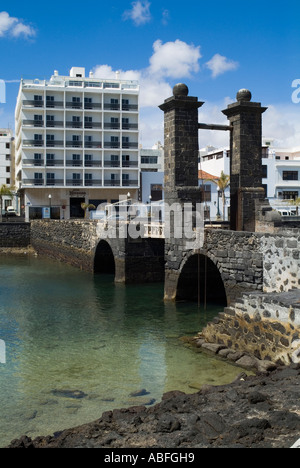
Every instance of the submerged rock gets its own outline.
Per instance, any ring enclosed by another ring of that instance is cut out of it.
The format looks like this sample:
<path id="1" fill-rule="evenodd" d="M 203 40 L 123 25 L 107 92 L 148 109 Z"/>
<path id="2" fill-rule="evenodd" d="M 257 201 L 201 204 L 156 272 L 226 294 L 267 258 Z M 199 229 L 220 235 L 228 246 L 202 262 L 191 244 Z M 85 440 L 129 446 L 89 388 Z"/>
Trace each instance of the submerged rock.
<path id="1" fill-rule="evenodd" d="M 129 396 L 134 397 L 138 397 L 148 395 L 151 393 L 149 392 L 145 389 L 141 389 L 130 393 Z"/>
<path id="2" fill-rule="evenodd" d="M 88 395 L 84 393 L 85 392 L 79 390 L 61 389 L 55 389 L 50 392 L 53 394 L 53 395 L 66 398 L 81 399 L 86 397 Z"/>

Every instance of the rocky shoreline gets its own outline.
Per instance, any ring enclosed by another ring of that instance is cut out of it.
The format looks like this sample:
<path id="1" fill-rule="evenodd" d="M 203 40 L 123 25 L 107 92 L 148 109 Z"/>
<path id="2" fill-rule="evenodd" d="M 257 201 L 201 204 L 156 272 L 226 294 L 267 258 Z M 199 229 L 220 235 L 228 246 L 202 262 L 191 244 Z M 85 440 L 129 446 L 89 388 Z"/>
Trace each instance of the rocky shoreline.
<path id="1" fill-rule="evenodd" d="M 201 390 L 194 394 L 186 394 L 176 391 L 165 394 L 160 403 L 149 407 L 137 406 L 105 412 L 97 421 L 47 436 L 38 437 L 33 440 L 26 436 L 13 441 L 7 448 L 107 448 L 111 449 L 124 448 L 166 448 L 170 449 L 201 448 L 288 448 L 299 446 L 300 430 L 300 364 L 294 364 L 289 367 L 280 367 L 274 370 L 249 376 L 242 374 L 231 384 L 219 386 L 203 386 Z"/>

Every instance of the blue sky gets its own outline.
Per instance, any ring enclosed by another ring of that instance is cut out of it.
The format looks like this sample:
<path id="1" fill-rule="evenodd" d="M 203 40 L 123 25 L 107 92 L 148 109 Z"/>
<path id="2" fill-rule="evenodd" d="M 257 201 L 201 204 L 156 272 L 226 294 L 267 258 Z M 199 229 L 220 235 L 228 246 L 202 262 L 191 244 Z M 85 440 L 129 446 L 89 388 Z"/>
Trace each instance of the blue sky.
<path id="1" fill-rule="evenodd" d="M 282 2 L 260 1 L 242 2 L 233 0 L 226 2 L 217 0 L 210 2 L 199 0 L 172 1 L 168 0 L 120 1 L 105 2 L 91 0 L 87 3 L 72 1 L 42 3 L 14 1 L 0 7 L 0 45 L 1 49 L 0 78 L 6 81 L 6 104 L 0 104 L 0 126 L 14 126 L 14 109 L 18 88 L 17 82 L 21 77 L 47 79 L 58 69 L 60 75 L 68 75 L 71 66 L 84 66 L 87 72 L 93 70 L 96 75 L 103 78 L 113 76 L 116 70 L 120 70 L 123 78 L 139 79 L 141 87 L 141 141 L 144 147 L 150 147 L 158 140 L 163 140 L 163 115 L 157 106 L 171 95 L 173 86 L 178 82 L 186 82 L 192 94 L 205 102 L 198 118 L 203 122 L 212 123 L 227 122 L 221 111 L 234 99 L 239 88 L 249 88 L 255 100 L 270 108 L 264 115 L 263 134 L 267 137 L 274 137 L 278 146 L 300 146 L 300 103 L 292 102 L 292 93 L 298 90 L 291 87 L 294 80 L 300 79 L 300 33 L 299 22 L 300 6 L 299 1 L 289 0 Z M 200 136 L 200 147 L 207 144 L 226 145 L 228 136 L 220 132 L 203 131 Z"/>

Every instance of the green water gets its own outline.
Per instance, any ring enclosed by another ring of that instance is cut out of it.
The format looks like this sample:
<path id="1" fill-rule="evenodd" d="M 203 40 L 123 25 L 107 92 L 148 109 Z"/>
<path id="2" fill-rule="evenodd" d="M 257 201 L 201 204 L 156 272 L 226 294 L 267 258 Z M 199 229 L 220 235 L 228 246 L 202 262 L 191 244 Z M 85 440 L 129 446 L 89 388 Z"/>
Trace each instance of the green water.
<path id="1" fill-rule="evenodd" d="M 0 447 L 7 445 L 11 440 L 25 434 L 33 437 L 44 435 L 95 420 L 106 410 L 140 404 L 159 402 L 163 393 L 174 389 L 191 393 L 197 391 L 203 383 L 213 384 L 230 383 L 241 369 L 188 347 L 179 337 L 196 334 L 219 310 L 212 307 L 205 313 L 194 304 L 167 304 L 163 302 L 163 285 L 115 285 L 111 276 L 93 276 L 62 264 L 38 258 L 22 257 L 0 257 L 0 339 L 6 343 L 6 363 L 0 363 Z M 146 396 L 132 397 L 131 393 L 144 388 L 149 392 Z M 77 393 L 66 394 L 66 389 Z"/>

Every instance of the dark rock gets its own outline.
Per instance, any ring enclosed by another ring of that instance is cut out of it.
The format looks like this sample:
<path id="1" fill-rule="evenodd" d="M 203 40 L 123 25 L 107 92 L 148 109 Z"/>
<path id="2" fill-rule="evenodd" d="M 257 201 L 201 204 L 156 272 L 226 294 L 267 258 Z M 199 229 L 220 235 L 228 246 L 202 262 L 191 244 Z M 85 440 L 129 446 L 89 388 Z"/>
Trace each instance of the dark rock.
<path id="1" fill-rule="evenodd" d="M 130 393 L 129 396 L 134 397 L 136 397 L 148 395 L 151 393 L 149 392 L 145 389 L 141 389 Z"/>
<path id="2" fill-rule="evenodd" d="M 81 399 L 86 397 L 88 395 L 83 392 L 79 390 L 61 389 L 62 390 L 57 389 L 53 389 L 51 393 L 56 396 L 67 398 L 77 399 Z"/>

